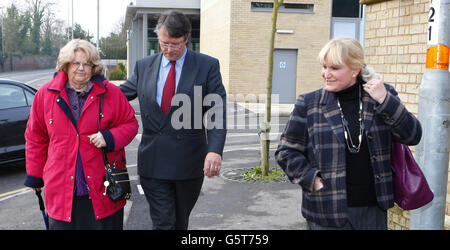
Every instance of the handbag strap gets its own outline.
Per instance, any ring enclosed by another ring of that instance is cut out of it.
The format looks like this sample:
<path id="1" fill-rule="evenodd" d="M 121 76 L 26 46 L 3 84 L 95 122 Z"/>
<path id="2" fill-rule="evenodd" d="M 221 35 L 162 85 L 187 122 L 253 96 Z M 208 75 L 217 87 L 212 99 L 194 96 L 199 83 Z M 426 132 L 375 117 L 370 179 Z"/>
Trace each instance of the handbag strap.
<path id="1" fill-rule="evenodd" d="M 100 126 L 101 118 L 103 118 L 102 108 L 104 101 L 104 95 L 101 95 L 101 97 L 99 101 L 99 108 L 98 121 L 98 125 L 97 132 L 100 132 Z M 105 168 L 109 168 L 110 166 L 109 161 L 106 154 L 106 151 L 105 147 L 102 147 L 102 153 L 104 161 L 105 167 Z"/>

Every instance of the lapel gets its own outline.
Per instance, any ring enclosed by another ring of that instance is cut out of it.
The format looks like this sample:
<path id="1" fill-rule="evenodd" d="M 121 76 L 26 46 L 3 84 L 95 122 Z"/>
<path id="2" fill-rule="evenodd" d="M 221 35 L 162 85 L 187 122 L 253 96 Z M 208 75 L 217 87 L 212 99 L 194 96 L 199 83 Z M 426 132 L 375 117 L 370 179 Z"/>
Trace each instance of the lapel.
<path id="1" fill-rule="evenodd" d="M 324 117 L 326 118 L 332 130 L 339 142 L 345 144 L 344 127 L 343 129 L 342 121 L 339 108 L 337 104 L 337 97 L 332 93 L 322 89 L 322 94 L 320 102 L 320 104 L 324 107 L 322 108 Z"/>
<path id="2" fill-rule="evenodd" d="M 342 120 L 340 116 L 340 111 L 337 105 L 337 98 L 334 94 L 324 90 L 322 90 L 322 95 L 319 103 L 323 105 L 323 113 L 329 124 L 333 132 L 341 143 L 345 143 L 344 129 L 342 124 Z M 363 100 L 363 109 L 365 133 L 370 130 L 373 123 L 374 109 L 376 103 L 374 99 L 366 92 L 362 90 Z"/>
<path id="3" fill-rule="evenodd" d="M 189 95 L 189 94 L 192 89 L 193 84 L 197 74 L 198 69 L 197 60 L 196 60 L 194 52 L 188 50 L 186 54 L 185 60 L 183 66 L 176 94 L 180 94 L 181 93 Z"/>
<path id="4" fill-rule="evenodd" d="M 149 89 L 145 88 L 143 89 L 148 90 L 150 90 L 145 92 L 150 93 L 150 100 L 149 100 L 152 111 L 150 113 L 155 116 L 157 116 L 156 120 L 161 121 L 163 121 L 165 116 L 161 109 L 156 100 L 157 84 L 157 83 L 162 56 L 162 53 L 159 53 L 154 59 L 154 60 L 150 62 L 148 72 L 148 78 L 146 82 L 150 83 L 149 84 Z"/>
<path id="5" fill-rule="evenodd" d="M 162 57 L 162 53 L 159 53 L 151 63 L 150 62 L 149 69 L 149 79 L 150 80 L 146 81 L 150 83 L 150 100 L 153 106 L 153 104 L 154 104 L 158 106 L 156 100 L 156 94 L 158 75 Z"/>
<path id="6" fill-rule="evenodd" d="M 362 92 L 363 98 L 363 109 L 364 119 L 365 133 L 367 134 L 368 130 L 369 132 L 373 123 L 374 112 L 374 108 L 376 104 L 376 101 L 372 98 L 370 96 L 367 92 L 363 90 Z"/>
<path id="7" fill-rule="evenodd" d="M 71 109 L 68 105 L 69 101 L 67 93 L 65 89 L 65 85 L 68 78 L 67 74 L 63 71 L 61 70 L 55 74 L 54 77 L 51 82 L 47 89 L 49 91 L 54 92 L 58 94 L 57 98 L 55 100 L 56 103 L 61 109 L 70 121 L 76 130 L 77 130 L 77 124 L 74 117 Z"/>

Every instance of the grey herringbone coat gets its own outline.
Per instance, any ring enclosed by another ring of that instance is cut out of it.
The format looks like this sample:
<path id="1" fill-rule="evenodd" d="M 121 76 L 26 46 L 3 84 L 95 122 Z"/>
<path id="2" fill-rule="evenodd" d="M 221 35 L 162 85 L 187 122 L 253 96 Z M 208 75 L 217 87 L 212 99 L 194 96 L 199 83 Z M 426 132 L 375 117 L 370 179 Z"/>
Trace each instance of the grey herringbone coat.
<path id="1" fill-rule="evenodd" d="M 321 89 L 316 91 L 305 94 L 299 96 L 280 140 L 275 156 L 278 163 L 293 183 L 297 183 L 301 186 L 303 195 L 302 202 L 302 214 L 306 219 L 324 226 L 334 226 L 339 227 L 345 224 L 347 216 L 346 181 L 346 147 L 344 132 L 336 97 L 334 93 Z M 415 145 L 419 143 L 422 132 L 420 123 L 412 114 L 408 112 L 397 96 L 397 93 L 392 86 L 385 84 L 388 91 L 387 97 L 381 105 L 371 98 L 367 92 L 363 91 L 363 109 L 365 130 L 364 134 L 367 140 L 374 177 L 377 200 L 380 208 L 387 209 L 393 206 L 393 198 L 392 173 L 390 160 L 391 146 L 391 141 L 395 140 L 408 145 Z M 317 191 L 313 191 L 314 178 L 320 173 L 324 187 Z"/>

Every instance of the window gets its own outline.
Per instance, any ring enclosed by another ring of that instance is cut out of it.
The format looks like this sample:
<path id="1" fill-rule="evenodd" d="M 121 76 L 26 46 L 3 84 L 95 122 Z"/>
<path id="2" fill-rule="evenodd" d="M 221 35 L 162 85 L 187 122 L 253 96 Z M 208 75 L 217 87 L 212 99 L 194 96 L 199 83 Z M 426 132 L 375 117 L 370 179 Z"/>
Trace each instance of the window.
<path id="1" fill-rule="evenodd" d="M 272 11 L 273 5 L 273 3 L 268 3 L 256 2 L 252 2 L 251 5 L 251 10 L 254 11 Z"/>
<path id="2" fill-rule="evenodd" d="M 26 90 L 25 91 L 24 90 L 25 94 L 27 100 L 28 106 L 31 106 L 33 102 L 34 98 L 34 94 L 33 94 L 30 92 Z"/>
<path id="3" fill-rule="evenodd" d="M 3 84 L 1 85 L 0 86 L 0 109 L 5 109 L 9 108 L 22 107 L 27 106 L 27 102 L 25 98 L 24 92 L 22 88 L 17 86 L 7 84 Z"/>
<path id="4" fill-rule="evenodd" d="M 292 13 L 314 13 L 314 4 L 291 3 L 290 3 L 285 3 L 279 8 L 279 12 Z M 271 12 L 273 11 L 273 3 L 263 2 L 251 2 L 251 9 L 252 11 Z"/>
<path id="5" fill-rule="evenodd" d="M 160 51 L 159 43 L 157 38 L 149 38 L 148 43 L 147 49 L 148 47 L 147 55 L 151 55 L 159 53 Z"/>
<path id="6" fill-rule="evenodd" d="M 279 10 L 281 12 L 290 12 L 307 13 L 314 13 L 314 5 L 312 4 L 289 4 L 287 3 L 282 5 Z"/>
<path id="7" fill-rule="evenodd" d="M 338 0 L 340 1 L 334 0 L 332 6 L 332 17 L 354 18 L 359 18 L 360 16 L 360 9 L 359 0 Z"/>

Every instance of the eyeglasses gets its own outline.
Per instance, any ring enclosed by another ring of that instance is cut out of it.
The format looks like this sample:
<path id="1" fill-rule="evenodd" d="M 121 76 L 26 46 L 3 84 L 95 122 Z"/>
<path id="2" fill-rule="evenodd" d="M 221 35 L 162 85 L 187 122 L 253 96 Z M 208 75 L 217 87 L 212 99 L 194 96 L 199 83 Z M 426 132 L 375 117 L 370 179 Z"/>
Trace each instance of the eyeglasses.
<path id="1" fill-rule="evenodd" d="M 74 61 L 70 63 L 74 66 L 75 66 L 76 69 L 79 69 L 82 64 L 83 68 L 91 69 L 94 65 L 91 63 L 86 62 L 82 63 L 78 61 Z"/>
<path id="2" fill-rule="evenodd" d="M 160 40 L 159 41 L 159 42 L 162 47 L 168 49 L 166 48 L 177 49 L 181 49 L 185 44 L 185 40 L 182 41 L 177 43 L 170 43 Z"/>

